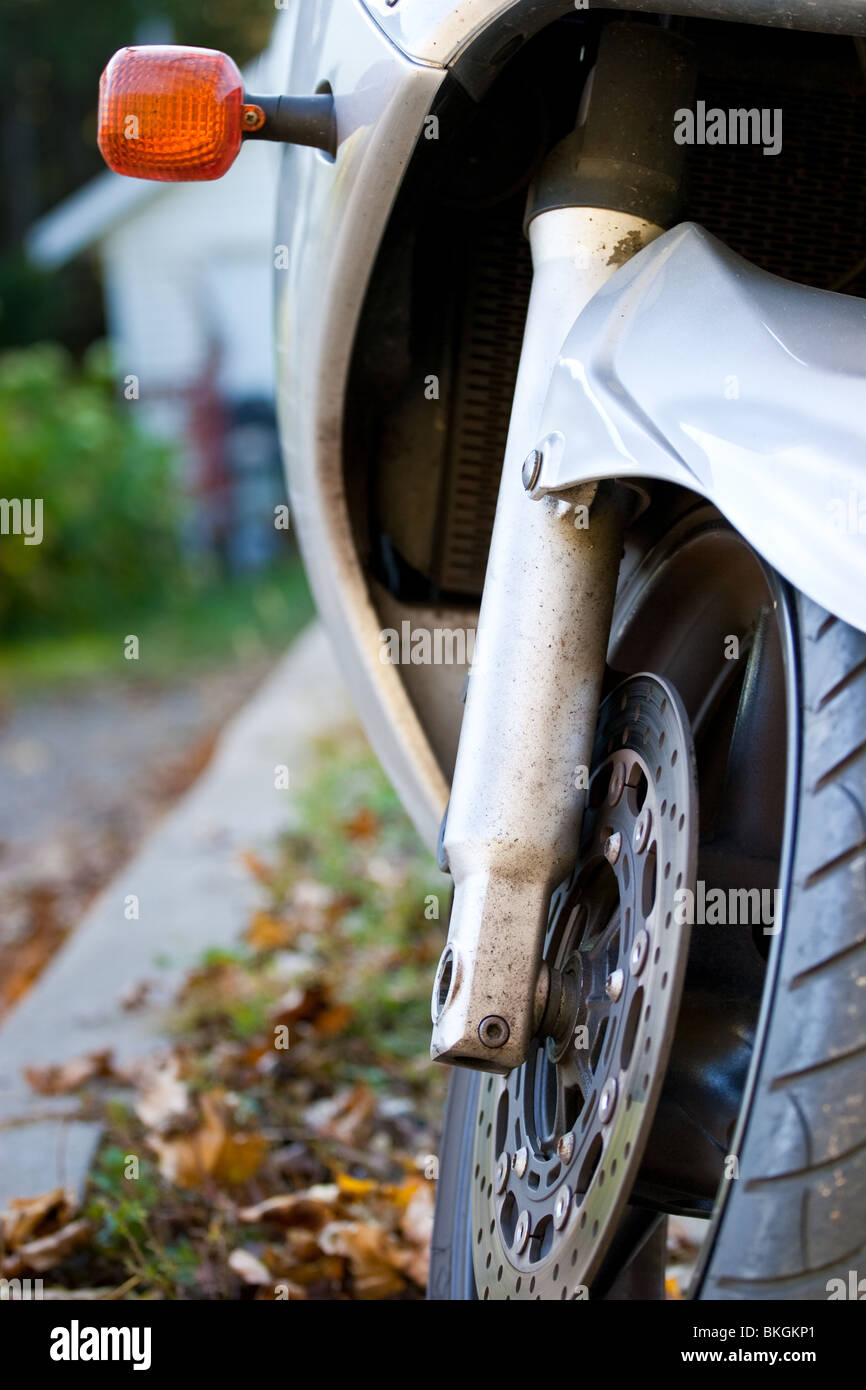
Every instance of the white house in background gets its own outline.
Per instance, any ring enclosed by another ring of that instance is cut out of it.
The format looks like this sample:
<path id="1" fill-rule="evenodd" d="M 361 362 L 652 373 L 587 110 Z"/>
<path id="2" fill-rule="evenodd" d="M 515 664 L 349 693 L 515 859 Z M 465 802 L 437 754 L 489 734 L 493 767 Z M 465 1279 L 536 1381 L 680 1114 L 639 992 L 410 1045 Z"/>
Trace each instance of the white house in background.
<path id="1" fill-rule="evenodd" d="M 273 528 L 273 505 L 281 500 L 278 451 L 273 415 L 272 290 L 276 186 L 282 147 L 266 141 L 249 141 L 222 180 L 189 184 L 154 183 L 105 172 L 33 225 L 26 244 L 31 259 L 46 269 L 56 268 L 80 254 L 94 251 L 100 261 L 108 331 L 115 349 L 120 391 L 128 375 L 139 379 L 139 399 L 129 404 L 147 428 L 180 445 L 188 483 L 198 499 L 200 543 L 224 551 L 232 566 L 248 567 L 265 561 L 281 540 Z M 270 49 L 244 71 L 246 90 L 263 94 L 284 91 L 295 11 L 279 10 Z"/>

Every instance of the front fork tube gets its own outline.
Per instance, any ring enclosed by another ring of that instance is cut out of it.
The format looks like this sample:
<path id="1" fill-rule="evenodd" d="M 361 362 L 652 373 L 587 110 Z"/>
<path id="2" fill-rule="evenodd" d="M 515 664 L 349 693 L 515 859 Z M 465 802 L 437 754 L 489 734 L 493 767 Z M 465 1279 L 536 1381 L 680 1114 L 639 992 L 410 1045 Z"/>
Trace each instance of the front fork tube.
<path id="1" fill-rule="evenodd" d="M 540 965 L 551 895 L 573 864 L 577 850 L 621 554 L 628 490 L 611 484 L 594 485 L 559 496 L 544 495 L 544 451 L 557 444 L 536 437 L 545 394 L 561 343 L 586 302 L 631 252 L 639 250 L 663 229 L 636 215 L 581 207 L 542 212 L 529 224 L 534 276 L 460 740 L 442 846 L 455 884 L 448 939 L 434 984 L 432 1058 L 502 1074 L 521 1063 L 548 1007 L 549 972 Z"/>

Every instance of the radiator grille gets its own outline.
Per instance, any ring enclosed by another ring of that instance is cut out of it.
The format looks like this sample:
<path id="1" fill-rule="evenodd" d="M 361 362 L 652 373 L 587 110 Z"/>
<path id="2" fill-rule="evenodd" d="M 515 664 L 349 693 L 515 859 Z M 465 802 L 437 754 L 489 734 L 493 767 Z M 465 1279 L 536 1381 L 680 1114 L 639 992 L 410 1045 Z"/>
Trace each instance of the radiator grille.
<path id="1" fill-rule="evenodd" d="M 531 265 L 528 244 L 522 233 L 519 215 L 489 215 L 482 225 L 466 285 L 466 302 L 456 354 L 454 407 L 450 419 L 444 494 L 440 515 L 438 585 L 444 592 L 479 594 L 483 584 L 531 282 Z"/>
<path id="2" fill-rule="evenodd" d="M 866 98 L 853 92 L 806 91 L 732 81 L 703 81 L 697 95 L 711 108 L 782 108 L 782 151 L 776 156 L 764 156 L 759 146 L 697 146 L 689 151 L 687 217 L 700 223 L 753 263 L 785 278 L 826 289 L 835 287 L 866 255 Z M 512 204 L 506 213 L 490 214 L 481 227 L 465 290 L 465 312 L 454 366 L 457 391 L 450 420 L 445 482 L 439 515 L 437 572 L 432 576 L 442 592 L 476 597 L 482 590 L 531 280 L 530 253 Z M 866 296 L 866 265 L 843 287 L 846 293 Z"/>
<path id="3" fill-rule="evenodd" d="M 780 276 L 820 288 L 831 288 L 866 256 L 866 98 L 851 92 L 805 91 L 727 82 L 703 85 L 698 94 L 710 108 L 780 108 L 782 112 L 782 150 L 777 156 L 764 156 L 759 147 L 697 146 L 688 151 L 688 214 L 753 263 Z M 866 266 L 845 288 L 847 293 L 866 295 Z"/>

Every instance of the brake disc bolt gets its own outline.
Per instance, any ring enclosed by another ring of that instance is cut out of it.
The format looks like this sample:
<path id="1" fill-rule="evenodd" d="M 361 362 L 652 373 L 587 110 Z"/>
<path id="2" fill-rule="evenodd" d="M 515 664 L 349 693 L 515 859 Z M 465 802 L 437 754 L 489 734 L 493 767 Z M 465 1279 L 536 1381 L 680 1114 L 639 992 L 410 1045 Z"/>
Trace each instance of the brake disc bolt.
<path id="1" fill-rule="evenodd" d="M 613 769 L 608 790 L 608 800 L 611 805 L 616 805 L 621 798 L 625 784 L 625 771 L 622 763 L 616 763 Z"/>
<path id="2" fill-rule="evenodd" d="M 630 958 L 630 969 L 633 976 L 638 976 L 643 970 L 649 952 L 649 936 L 646 930 L 642 930 L 637 933 L 633 943 Z"/>
<path id="3" fill-rule="evenodd" d="M 530 1236 L 530 1218 L 527 1211 L 523 1210 L 519 1214 L 515 1230 L 515 1247 L 518 1252 L 522 1251 L 528 1243 Z"/>
<path id="4" fill-rule="evenodd" d="M 570 1132 L 563 1135 L 558 1139 L 556 1152 L 558 1157 L 565 1163 L 569 1163 L 573 1156 L 575 1145 L 574 1134 Z"/>
<path id="5" fill-rule="evenodd" d="M 641 853 L 645 848 L 648 842 L 651 824 L 651 813 L 649 809 L 645 807 L 642 811 L 635 824 L 633 838 L 634 847 L 637 853 Z"/>
<path id="6" fill-rule="evenodd" d="M 610 1078 L 606 1082 L 601 1092 L 599 1103 L 599 1113 L 602 1123 L 609 1123 L 612 1118 L 615 1109 L 617 1096 L 617 1084 L 615 1078 Z"/>
<path id="7" fill-rule="evenodd" d="M 616 863 L 620 854 L 622 845 L 622 837 L 621 832 L 617 831 L 606 839 L 603 850 L 604 856 L 608 861 L 612 865 Z"/>
<path id="8" fill-rule="evenodd" d="M 528 1164 L 528 1151 L 526 1147 L 522 1147 L 515 1152 L 512 1161 L 512 1168 L 518 1178 L 522 1178 L 525 1174 Z"/>
<path id="9" fill-rule="evenodd" d="M 605 985 L 605 992 L 608 998 L 613 1002 L 617 1002 L 621 996 L 624 984 L 624 974 L 623 970 L 618 968 L 608 976 Z"/>
<path id="10" fill-rule="evenodd" d="M 496 1170 L 496 1181 L 495 1185 L 497 1194 L 501 1194 L 504 1190 L 507 1184 L 510 1167 L 509 1157 L 507 1152 L 503 1152 L 497 1161 Z"/>
<path id="11" fill-rule="evenodd" d="M 559 1190 L 556 1197 L 553 1216 L 555 1229 L 560 1230 L 566 1225 L 570 1210 L 572 1199 L 571 1191 L 567 1185 L 563 1185 Z"/>

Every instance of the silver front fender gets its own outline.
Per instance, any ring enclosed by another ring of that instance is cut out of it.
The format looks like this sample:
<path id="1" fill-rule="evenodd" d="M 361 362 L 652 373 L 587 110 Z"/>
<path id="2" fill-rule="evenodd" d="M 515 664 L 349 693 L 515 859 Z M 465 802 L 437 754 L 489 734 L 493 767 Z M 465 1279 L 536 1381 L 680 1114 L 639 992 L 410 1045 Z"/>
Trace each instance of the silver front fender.
<path id="1" fill-rule="evenodd" d="M 862 631 L 866 629 L 866 303 L 855 298 L 796 285 L 754 268 L 697 225 L 684 224 L 665 233 L 620 269 L 583 309 L 559 352 L 542 415 L 539 446 L 545 456 L 536 496 L 607 477 L 663 479 L 704 494 L 775 569 L 817 602 Z"/>

